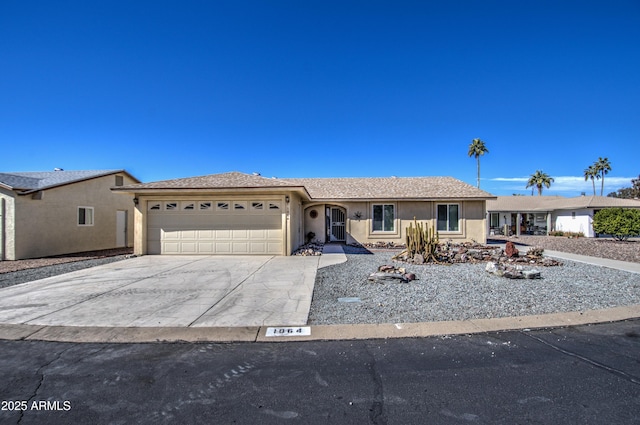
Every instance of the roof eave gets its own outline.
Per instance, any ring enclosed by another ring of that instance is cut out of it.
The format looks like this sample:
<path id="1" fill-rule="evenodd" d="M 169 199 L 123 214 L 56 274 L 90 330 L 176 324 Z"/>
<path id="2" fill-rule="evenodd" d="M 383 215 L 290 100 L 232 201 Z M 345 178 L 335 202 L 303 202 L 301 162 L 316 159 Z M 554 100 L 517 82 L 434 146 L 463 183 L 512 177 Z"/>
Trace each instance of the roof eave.
<path id="1" fill-rule="evenodd" d="M 178 195 L 183 196 L 194 193 L 201 194 L 227 194 L 236 192 L 239 193 L 251 193 L 260 192 L 271 193 L 294 192 L 301 193 L 305 198 L 312 199 L 304 186 L 273 186 L 267 187 L 257 186 L 255 187 L 226 187 L 204 188 L 198 187 L 168 188 L 120 187 L 115 187 L 111 188 L 112 191 L 130 194 L 149 195 Z"/>
<path id="2" fill-rule="evenodd" d="M 455 197 L 409 197 L 405 198 L 397 197 L 377 197 L 339 198 L 335 197 L 331 198 L 310 198 L 315 202 L 368 202 L 373 201 L 377 202 L 386 201 L 400 201 L 415 202 L 438 201 L 442 201 L 461 200 L 465 201 L 472 200 L 485 201 L 497 198 L 493 197 L 467 197 L 461 196 Z"/>
<path id="3" fill-rule="evenodd" d="M 125 174 L 132 179 L 139 183 L 140 181 L 132 175 L 125 170 L 110 170 L 103 173 L 95 175 L 88 177 L 80 178 L 59 183 L 41 187 L 32 189 L 28 189 L 21 192 L 16 192 L 20 195 L 27 195 L 46 190 L 65 186 L 108 176 L 118 174 Z M 19 190 L 14 188 L 13 190 Z"/>

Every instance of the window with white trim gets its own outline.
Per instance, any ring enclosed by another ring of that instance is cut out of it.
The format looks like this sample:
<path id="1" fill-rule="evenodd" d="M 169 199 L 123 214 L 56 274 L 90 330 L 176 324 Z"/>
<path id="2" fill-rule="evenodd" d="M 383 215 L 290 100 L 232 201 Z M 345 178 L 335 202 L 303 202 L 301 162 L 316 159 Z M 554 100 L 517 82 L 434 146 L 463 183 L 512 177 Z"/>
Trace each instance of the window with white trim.
<path id="1" fill-rule="evenodd" d="M 374 204 L 372 207 L 373 212 L 372 229 L 373 232 L 395 232 L 395 204 Z"/>
<path id="2" fill-rule="evenodd" d="M 447 232 L 456 232 L 460 230 L 459 221 L 460 220 L 459 213 L 460 209 L 459 204 L 437 204 L 437 230 Z"/>
<path id="3" fill-rule="evenodd" d="M 78 212 L 77 219 L 78 226 L 94 226 L 94 207 L 78 207 Z"/>
<path id="4" fill-rule="evenodd" d="M 199 203 L 199 209 L 202 210 L 210 210 L 212 207 L 212 202 L 207 201 L 203 201 Z"/>

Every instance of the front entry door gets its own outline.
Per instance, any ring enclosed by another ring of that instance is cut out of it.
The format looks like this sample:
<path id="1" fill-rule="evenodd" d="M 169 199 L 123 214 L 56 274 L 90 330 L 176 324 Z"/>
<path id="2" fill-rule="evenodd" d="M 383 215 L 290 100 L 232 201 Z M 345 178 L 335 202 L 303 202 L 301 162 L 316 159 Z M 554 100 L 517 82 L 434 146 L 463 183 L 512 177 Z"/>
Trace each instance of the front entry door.
<path id="1" fill-rule="evenodd" d="M 331 207 L 329 217 L 330 215 L 330 228 L 329 241 L 333 242 L 336 241 L 345 241 L 345 213 L 343 209 L 336 207 Z"/>

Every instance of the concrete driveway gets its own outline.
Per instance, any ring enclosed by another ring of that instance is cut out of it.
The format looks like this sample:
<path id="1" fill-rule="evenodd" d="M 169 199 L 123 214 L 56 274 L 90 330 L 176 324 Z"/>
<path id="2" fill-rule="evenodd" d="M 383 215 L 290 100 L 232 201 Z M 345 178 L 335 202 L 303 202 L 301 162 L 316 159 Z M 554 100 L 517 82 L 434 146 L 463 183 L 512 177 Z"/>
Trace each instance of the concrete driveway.
<path id="1" fill-rule="evenodd" d="M 316 273 L 321 257 L 237 256 L 143 256 L 45 279 L 0 289 L 0 323 L 59 326 L 158 327 L 235 327 L 258 326 L 297 326 L 306 324 L 312 297 Z"/>

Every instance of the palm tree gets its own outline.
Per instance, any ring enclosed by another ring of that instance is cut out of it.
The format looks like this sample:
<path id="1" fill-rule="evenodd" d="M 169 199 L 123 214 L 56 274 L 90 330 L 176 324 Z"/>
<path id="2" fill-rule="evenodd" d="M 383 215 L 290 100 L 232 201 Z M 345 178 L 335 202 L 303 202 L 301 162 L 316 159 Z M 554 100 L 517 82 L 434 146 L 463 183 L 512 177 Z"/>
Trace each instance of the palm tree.
<path id="1" fill-rule="evenodd" d="M 489 152 L 484 143 L 481 139 L 475 138 L 469 146 L 468 157 L 474 156 L 477 161 L 477 187 L 480 188 L 480 157 L 484 154 Z"/>
<path id="2" fill-rule="evenodd" d="M 599 179 L 601 178 L 599 172 L 596 168 L 594 163 L 594 165 L 590 165 L 587 169 L 584 170 L 584 174 L 585 180 L 586 181 L 589 179 L 593 180 L 592 181 L 593 189 L 593 193 L 594 197 L 596 194 L 595 183 L 595 179 Z"/>
<path id="3" fill-rule="evenodd" d="M 533 187 L 535 186 L 538 190 L 538 195 L 541 196 L 542 194 L 543 186 L 549 188 L 554 179 L 545 173 L 544 174 L 541 170 L 537 170 L 534 174 L 531 175 L 527 183 L 526 188 Z"/>
<path id="4" fill-rule="evenodd" d="M 597 162 L 595 162 L 594 167 L 596 171 L 600 175 L 602 180 L 601 183 L 601 191 L 600 196 L 603 196 L 604 186 L 604 176 L 612 169 L 609 160 L 605 157 L 606 158 L 599 157 Z"/>

